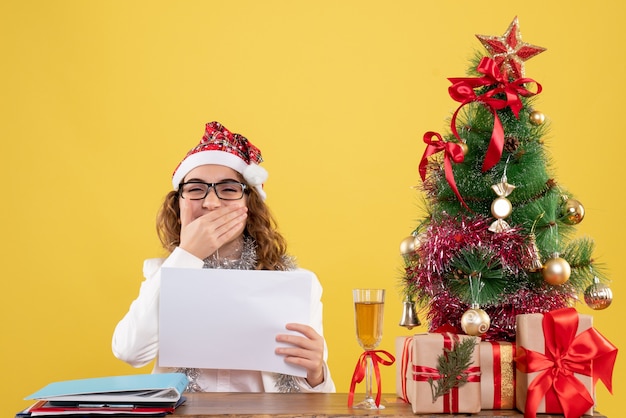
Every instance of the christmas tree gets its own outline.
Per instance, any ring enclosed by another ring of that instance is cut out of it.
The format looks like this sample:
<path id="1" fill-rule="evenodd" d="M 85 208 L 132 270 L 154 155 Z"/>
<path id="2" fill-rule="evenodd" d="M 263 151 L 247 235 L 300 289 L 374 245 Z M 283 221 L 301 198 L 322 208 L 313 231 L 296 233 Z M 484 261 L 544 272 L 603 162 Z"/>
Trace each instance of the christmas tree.
<path id="1" fill-rule="evenodd" d="M 522 41 L 517 17 L 502 36 L 476 35 L 489 54 L 475 55 L 466 77 L 450 78 L 449 95 L 460 105 L 451 117 L 450 133 L 427 132 L 423 137 L 426 147 L 419 166 L 426 215 L 400 246 L 405 263 L 402 287 L 409 301 L 414 301 L 427 315 L 430 332 L 445 329 L 472 335 L 480 335 L 486 340 L 514 341 L 515 337 L 515 315 L 527 313 L 541 313 L 573 305 L 583 294 L 588 305 L 595 309 L 603 309 L 611 303 L 612 297 L 607 278 L 593 257 L 594 243 L 589 237 L 575 237 L 576 225 L 584 218 L 584 208 L 570 190 L 556 180 L 550 170 L 550 158 L 543 142 L 550 125 L 544 115 L 533 107 L 543 86 L 524 74 L 524 62 L 546 50 Z"/>

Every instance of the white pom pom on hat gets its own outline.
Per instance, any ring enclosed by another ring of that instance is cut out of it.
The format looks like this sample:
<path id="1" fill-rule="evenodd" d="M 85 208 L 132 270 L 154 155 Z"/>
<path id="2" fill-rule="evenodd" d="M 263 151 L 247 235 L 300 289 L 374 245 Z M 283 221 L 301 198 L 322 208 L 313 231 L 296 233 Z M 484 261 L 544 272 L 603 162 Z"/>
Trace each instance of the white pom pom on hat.
<path id="1" fill-rule="evenodd" d="M 264 184 L 268 177 L 268 173 L 264 168 L 257 164 L 252 163 L 245 167 L 243 173 L 242 173 L 247 182 L 251 185 L 255 186 Z"/>
<path id="2" fill-rule="evenodd" d="M 206 123 L 205 132 L 199 144 L 188 152 L 185 157 L 176 168 L 172 177 L 172 183 L 174 190 L 178 190 L 180 183 L 189 172 L 200 165 L 215 164 L 226 166 L 240 173 L 248 184 L 256 189 L 263 200 L 267 197 L 262 185 L 268 179 L 268 172 L 258 164 L 263 161 L 260 150 L 240 134 L 232 133 L 217 121 Z"/>

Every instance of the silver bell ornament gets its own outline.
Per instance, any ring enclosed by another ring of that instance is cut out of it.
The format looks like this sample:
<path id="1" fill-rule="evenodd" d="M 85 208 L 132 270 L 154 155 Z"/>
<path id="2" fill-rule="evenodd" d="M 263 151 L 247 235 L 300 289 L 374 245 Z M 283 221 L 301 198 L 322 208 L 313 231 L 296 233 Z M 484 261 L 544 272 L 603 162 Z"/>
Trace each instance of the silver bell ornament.
<path id="1" fill-rule="evenodd" d="M 401 319 L 398 325 L 406 328 L 410 330 L 415 327 L 422 325 L 417 315 L 414 302 L 408 297 L 403 301 L 403 309 Z"/>

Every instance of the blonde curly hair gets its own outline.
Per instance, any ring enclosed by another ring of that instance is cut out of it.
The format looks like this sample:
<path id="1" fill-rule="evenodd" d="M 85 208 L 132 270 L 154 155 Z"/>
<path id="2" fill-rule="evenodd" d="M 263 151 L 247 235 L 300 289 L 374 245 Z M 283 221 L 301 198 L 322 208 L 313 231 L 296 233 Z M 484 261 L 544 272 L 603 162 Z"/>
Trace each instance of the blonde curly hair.
<path id="1" fill-rule="evenodd" d="M 254 187 L 249 187 L 245 190 L 248 194 L 248 215 L 244 235 L 250 236 L 256 243 L 257 249 L 257 270 L 286 270 L 290 267 L 287 263 L 287 244 L 285 238 L 277 231 L 277 224 L 270 210 Z M 170 191 L 166 196 L 157 216 L 156 227 L 158 236 L 163 247 L 170 253 L 180 244 L 180 235 L 181 229 L 180 218 L 179 195 L 178 191 Z"/>

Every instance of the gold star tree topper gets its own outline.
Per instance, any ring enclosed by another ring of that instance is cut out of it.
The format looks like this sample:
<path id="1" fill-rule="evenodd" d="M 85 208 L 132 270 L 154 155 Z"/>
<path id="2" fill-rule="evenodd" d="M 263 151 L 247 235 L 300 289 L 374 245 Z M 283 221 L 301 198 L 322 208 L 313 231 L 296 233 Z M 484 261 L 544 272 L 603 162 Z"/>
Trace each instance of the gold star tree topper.
<path id="1" fill-rule="evenodd" d="M 524 61 L 533 57 L 546 50 L 546 48 L 533 45 L 522 41 L 518 19 L 516 16 L 504 34 L 501 37 L 495 36 L 475 35 L 491 55 L 500 70 L 517 79 L 524 77 Z"/>

